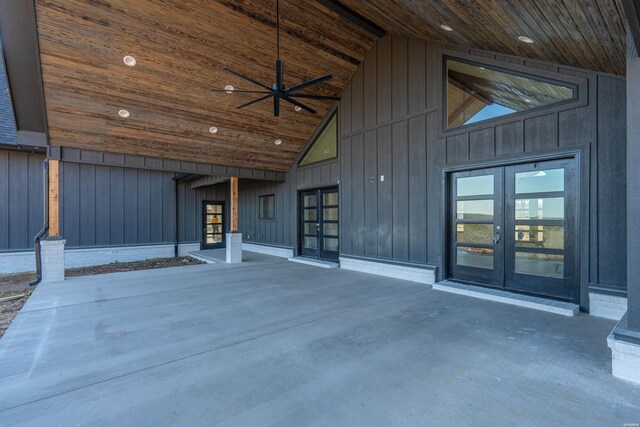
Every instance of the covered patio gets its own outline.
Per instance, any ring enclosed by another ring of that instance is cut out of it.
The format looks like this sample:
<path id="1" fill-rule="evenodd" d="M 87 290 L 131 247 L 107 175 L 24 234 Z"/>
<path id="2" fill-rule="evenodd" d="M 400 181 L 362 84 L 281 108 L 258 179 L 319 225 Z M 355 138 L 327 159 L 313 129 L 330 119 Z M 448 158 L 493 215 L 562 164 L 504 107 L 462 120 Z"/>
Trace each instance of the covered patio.
<path id="1" fill-rule="evenodd" d="M 430 286 L 340 269 L 325 269 L 288 262 L 280 258 L 245 252 L 243 264 L 214 264 L 76 278 L 39 287 L 0 343 L 0 425 L 92 425 L 425 425 L 466 425 L 490 422 L 494 425 L 617 425 L 640 422 L 640 389 L 612 376 L 606 339 L 616 322 L 585 315 L 566 317 L 432 290 Z"/>

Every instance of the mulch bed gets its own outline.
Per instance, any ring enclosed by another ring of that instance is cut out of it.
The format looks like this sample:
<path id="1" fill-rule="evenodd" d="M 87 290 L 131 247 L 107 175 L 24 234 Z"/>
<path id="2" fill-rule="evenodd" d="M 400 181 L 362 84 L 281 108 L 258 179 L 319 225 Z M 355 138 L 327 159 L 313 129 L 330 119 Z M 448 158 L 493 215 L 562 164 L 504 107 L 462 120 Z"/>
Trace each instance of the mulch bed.
<path id="1" fill-rule="evenodd" d="M 2 337 L 15 317 L 22 308 L 35 288 L 29 286 L 29 283 L 37 278 L 35 273 L 17 273 L 19 274 L 0 275 L 0 300 L 3 298 L 22 295 L 20 298 L 7 301 L 0 302 L 0 338 Z M 141 261 L 122 263 L 115 263 L 96 266 L 66 269 L 65 272 L 66 277 L 75 277 L 119 272 L 143 270 L 190 265 L 204 264 L 200 261 L 189 257 L 179 257 L 175 258 L 160 258 Z"/>

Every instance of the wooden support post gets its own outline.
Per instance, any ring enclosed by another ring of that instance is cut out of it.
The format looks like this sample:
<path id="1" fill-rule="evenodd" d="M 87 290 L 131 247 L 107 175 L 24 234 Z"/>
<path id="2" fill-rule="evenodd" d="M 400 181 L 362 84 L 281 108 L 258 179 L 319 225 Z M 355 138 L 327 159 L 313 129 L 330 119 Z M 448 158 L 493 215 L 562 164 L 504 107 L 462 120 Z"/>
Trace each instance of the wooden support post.
<path id="1" fill-rule="evenodd" d="M 49 235 L 49 237 L 60 237 L 60 208 L 59 197 L 60 193 L 59 189 L 60 185 L 60 169 L 59 160 L 49 160 L 48 200 Z"/>
<path id="2" fill-rule="evenodd" d="M 230 177 L 230 218 L 231 216 L 230 225 L 230 232 L 238 232 L 238 177 Z"/>

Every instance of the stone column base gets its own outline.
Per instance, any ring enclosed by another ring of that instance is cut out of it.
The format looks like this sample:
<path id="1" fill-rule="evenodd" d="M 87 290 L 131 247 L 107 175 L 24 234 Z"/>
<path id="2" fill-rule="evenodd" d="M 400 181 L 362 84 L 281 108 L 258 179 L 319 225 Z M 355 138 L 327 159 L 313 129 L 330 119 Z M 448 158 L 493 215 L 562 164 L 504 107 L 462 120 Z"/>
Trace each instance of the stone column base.
<path id="1" fill-rule="evenodd" d="M 617 377 L 640 384 L 640 345 L 615 339 L 612 334 L 607 339 L 608 345 L 612 353 L 612 374 Z"/>
<path id="2" fill-rule="evenodd" d="M 41 259 L 42 279 L 41 283 L 60 281 L 65 280 L 65 268 L 64 251 L 66 240 L 62 239 L 48 239 L 40 241 L 41 249 Z"/>
<path id="3" fill-rule="evenodd" d="M 242 233 L 237 232 L 235 233 L 226 233 L 226 263 L 238 263 L 242 262 Z"/>
<path id="4" fill-rule="evenodd" d="M 626 313 L 617 325 L 607 339 L 607 343 L 612 353 L 612 374 L 617 377 L 639 384 L 640 384 L 640 333 L 629 329 L 627 325 L 627 317 Z"/>

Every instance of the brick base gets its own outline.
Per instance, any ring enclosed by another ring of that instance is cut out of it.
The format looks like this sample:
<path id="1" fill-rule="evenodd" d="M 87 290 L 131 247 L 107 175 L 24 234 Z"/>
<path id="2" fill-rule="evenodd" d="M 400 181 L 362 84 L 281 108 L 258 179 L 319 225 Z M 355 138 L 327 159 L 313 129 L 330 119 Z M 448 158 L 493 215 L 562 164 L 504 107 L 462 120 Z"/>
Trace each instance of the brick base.
<path id="1" fill-rule="evenodd" d="M 238 263 L 242 262 L 242 233 L 226 233 L 226 263 Z"/>
<path id="2" fill-rule="evenodd" d="M 617 377 L 639 384 L 640 384 L 640 345 L 615 339 L 612 332 L 607 339 L 607 343 L 612 353 L 612 374 Z"/>
<path id="3" fill-rule="evenodd" d="M 62 239 L 49 239 L 41 241 L 41 257 L 42 279 L 41 283 L 60 281 L 65 280 L 65 253 L 64 249 L 66 240 Z"/>

